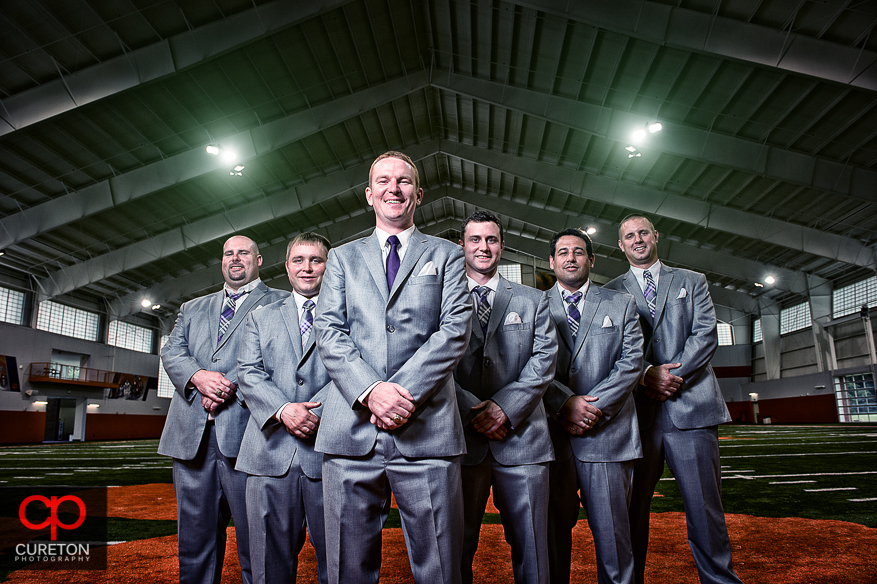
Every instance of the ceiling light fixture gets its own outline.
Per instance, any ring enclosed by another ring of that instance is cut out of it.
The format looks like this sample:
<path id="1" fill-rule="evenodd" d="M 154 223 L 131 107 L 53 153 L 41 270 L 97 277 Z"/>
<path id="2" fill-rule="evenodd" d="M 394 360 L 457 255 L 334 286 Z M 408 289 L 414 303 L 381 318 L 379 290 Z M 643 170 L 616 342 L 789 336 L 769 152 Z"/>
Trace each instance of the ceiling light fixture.
<path id="1" fill-rule="evenodd" d="M 636 152 L 637 148 L 636 147 L 632 145 L 629 145 L 624 148 L 629 152 Z"/>
<path id="2" fill-rule="evenodd" d="M 777 281 L 776 280 L 773 276 L 768 276 L 765 278 L 765 282 L 768 284 L 773 284 Z"/>
<path id="3" fill-rule="evenodd" d="M 661 131 L 663 128 L 662 124 L 659 122 L 650 122 L 652 123 L 647 124 L 647 129 L 649 133 L 653 134 Z"/>
<path id="4" fill-rule="evenodd" d="M 206 152 L 212 155 L 219 155 L 221 149 L 218 145 L 212 144 L 211 144 L 206 147 Z"/>
<path id="5" fill-rule="evenodd" d="M 631 133 L 631 138 L 634 143 L 641 143 L 645 141 L 649 134 L 654 134 L 663 130 L 663 125 L 659 122 L 653 121 L 647 123 L 642 127 L 635 130 Z"/>
<path id="6" fill-rule="evenodd" d="M 635 152 L 637 153 L 632 153 L 628 154 L 628 158 L 640 157 L 643 155 L 639 152 Z"/>
<path id="7" fill-rule="evenodd" d="M 755 282 L 754 285 L 757 288 L 763 288 L 764 285 L 763 284 L 759 282 Z"/>
<path id="8" fill-rule="evenodd" d="M 231 163 L 235 161 L 237 157 L 236 153 L 231 150 L 227 150 L 223 149 L 221 153 L 222 160 L 227 163 Z"/>
<path id="9" fill-rule="evenodd" d="M 5 254 L 5 250 L 0 250 L 0 256 L 6 255 Z"/>
<path id="10" fill-rule="evenodd" d="M 242 172 L 246 166 L 242 165 L 238 165 L 234 167 L 234 169 L 228 173 L 232 176 L 242 176 Z"/>
<path id="11" fill-rule="evenodd" d="M 145 298 L 141 300 L 141 306 L 145 308 L 149 307 L 153 304 L 151 300 Z"/>
<path id="12" fill-rule="evenodd" d="M 152 305 L 151 309 L 155 311 L 161 308 L 161 305 L 159 304 L 155 304 L 153 305 Z"/>
<path id="13" fill-rule="evenodd" d="M 596 233 L 597 232 L 596 228 L 592 227 L 589 227 L 586 232 L 587 232 L 588 235 L 592 235 Z"/>

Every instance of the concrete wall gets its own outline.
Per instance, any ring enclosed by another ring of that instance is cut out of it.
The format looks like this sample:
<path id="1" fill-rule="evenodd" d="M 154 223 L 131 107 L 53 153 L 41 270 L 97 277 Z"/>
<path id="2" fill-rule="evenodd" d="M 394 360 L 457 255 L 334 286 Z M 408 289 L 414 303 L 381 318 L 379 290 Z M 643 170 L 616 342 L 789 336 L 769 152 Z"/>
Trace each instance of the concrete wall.
<path id="1" fill-rule="evenodd" d="M 12 355 L 17 359 L 22 392 L 0 391 L 0 443 L 42 442 L 45 422 L 45 406 L 33 405 L 37 401 L 44 401 L 49 397 L 86 399 L 90 403 L 97 403 L 100 407 L 88 409 L 85 425 L 85 437 L 90 440 L 147 437 L 151 438 L 159 436 L 171 400 L 157 397 L 155 390 L 148 391 L 146 400 L 105 399 L 105 389 L 52 383 L 31 383 L 27 378 L 29 364 L 35 362 L 51 362 L 53 350 L 89 355 L 85 367 L 152 377 L 158 377 L 159 365 L 158 355 L 138 352 L 15 325 L 0 323 L 0 355 Z M 31 391 L 30 397 L 25 393 Z"/>

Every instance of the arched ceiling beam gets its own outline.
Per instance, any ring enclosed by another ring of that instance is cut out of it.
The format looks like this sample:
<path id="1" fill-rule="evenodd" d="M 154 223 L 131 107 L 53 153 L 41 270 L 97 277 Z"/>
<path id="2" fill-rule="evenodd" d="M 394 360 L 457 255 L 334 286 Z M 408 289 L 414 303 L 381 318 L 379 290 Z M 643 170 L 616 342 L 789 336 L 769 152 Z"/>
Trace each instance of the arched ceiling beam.
<path id="1" fill-rule="evenodd" d="M 639 148 L 642 152 L 659 151 L 724 167 L 728 167 L 778 180 L 843 196 L 853 197 L 870 202 L 877 202 L 877 194 L 872 186 L 877 183 L 877 172 L 737 137 L 720 134 L 703 129 L 673 123 L 661 132 L 650 136 L 648 144 Z M 623 145 L 630 143 L 630 135 L 634 128 L 642 126 L 651 119 L 642 115 L 505 84 L 445 71 L 433 70 L 431 78 L 432 86 L 578 130 L 616 141 Z"/>
<path id="2" fill-rule="evenodd" d="M 343 5 L 350 0 L 326 0 L 322 2 L 290 2 L 286 0 L 277 1 L 250 9 L 108 60 L 85 69 L 0 100 L 0 136 L 4 135 L 76 108 L 177 72 L 287 27 Z"/>
<path id="3" fill-rule="evenodd" d="M 196 148 L 135 169 L 0 219 L 0 249 L 126 202 L 140 198 L 173 185 L 228 167 L 220 158 L 208 155 L 203 148 Z M 408 73 L 404 80 L 396 79 L 334 100 L 330 102 L 227 137 L 219 141 L 224 148 L 232 148 L 238 155 L 238 160 L 243 161 L 272 151 L 344 121 L 359 113 L 366 112 L 428 86 L 425 72 Z"/>
<path id="4" fill-rule="evenodd" d="M 663 238 L 659 240 L 659 256 L 670 263 L 703 272 L 710 272 L 746 282 L 761 281 L 766 273 L 771 273 L 778 279 L 773 288 L 808 297 L 807 274 L 773 266 L 725 253 L 709 250 Z M 470 190 L 451 187 L 442 187 L 430 191 L 431 198 L 444 196 L 481 208 L 486 208 L 502 216 L 514 218 L 553 233 L 572 227 L 580 227 L 587 224 L 588 217 L 570 213 L 562 213 L 500 198 L 492 193 L 476 193 Z M 618 240 L 616 226 L 607 226 L 591 236 L 596 245 L 616 250 Z M 533 254 L 539 257 L 548 257 L 547 247 L 543 242 L 540 252 Z M 598 265 L 595 270 L 602 273 Z"/>
<path id="5" fill-rule="evenodd" d="M 853 46 L 846 46 L 796 33 L 758 25 L 689 9 L 643 0 L 615 0 L 611 3 L 600 0 L 584 0 L 562 3 L 551 0 L 511 0 L 516 4 L 564 17 L 596 27 L 658 44 L 731 58 L 877 92 L 877 53 Z"/>
<path id="6" fill-rule="evenodd" d="M 460 143 L 442 140 L 442 150 L 448 155 L 550 187 L 576 196 L 643 212 L 757 240 L 871 269 L 877 269 L 877 259 L 873 249 L 856 240 L 755 214 L 719 206 L 666 192 L 584 172 Z"/>
<path id="7" fill-rule="evenodd" d="M 168 307 L 177 308 L 180 298 L 192 298 L 218 290 L 223 284 L 220 262 L 221 254 L 221 244 L 216 244 L 216 263 L 180 276 L 171 278 L 144 289 L 116 298 L 108 303 L 108 313 L 112 319 L 119 319 L 144 310 L 139 303 L 144 298 L 149 298 L 153 303 Z M 353 234 L 371 231 L 375 224 L 374 214 L 364 213 L 326 226 L 307 229 L 324 235 L 334 244 L 356 238 Z M 288 241 L 284 241 L 274 244 L 260 246 L 260 253 L 263 257 L 263 273 L 268 266 L 282 265 L 285 261 L 285 254 Z M 288 281 L 282 287 L 283 279 L 273 279 L 272 282 L 278 282 L 277 286 L 286 290 L 290 289 Z"/>

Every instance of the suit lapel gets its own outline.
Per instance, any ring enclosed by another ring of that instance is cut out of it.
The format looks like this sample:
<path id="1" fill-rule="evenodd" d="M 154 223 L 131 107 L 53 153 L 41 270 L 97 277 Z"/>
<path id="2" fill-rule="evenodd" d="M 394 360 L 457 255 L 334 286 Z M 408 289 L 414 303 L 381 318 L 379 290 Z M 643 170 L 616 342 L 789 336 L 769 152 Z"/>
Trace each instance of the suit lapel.
<path id="1" fill-rule="evenodd" d="M 284 302 L 280 312 L 287 329 L 291 343 L 295 354 L 296 362 L 300 362 L 302 354 L 300 326 L 297 305 L 291 293 L 290 296 Z M 308 337 L 313 338 L 313 333 Z"/>
<path id="2" fill-rule="evenodd" d="M 386 273 L 382 253 L 378 239 L 377 234 L 373 232 L 372 236 L 364 238 L 361 242 L 360 252 L 377 289 L 386 305 L 389 297 L 389 292 L 386 279 Z"/>
<path id="3" fill-rule="evenodd" d="M 501 324 L 512 296 L 511 291 L 511 285 L 501 275 L 494 297 L 494 303 L 491 310 L 485 342 L 493 335 Z M 480 329 L 480 322 L 478 327 Z"/>
<path id="4" fill-rule="evenodd" d="M 415 228 L 409 240 L 408 246 L 405 253 L 395 279 L 393 287 L 388 296 L 392 298 L 410 274 L 417 263 L 419 259 L 428 248 L 428 244 L 426 238 Z"/>
<path id="5" fill-rule="evenodd" d="M 656 302 L 656 308 L 653 328 L 656 328 L 661 318 L 672 282 L 674 274 L 672 269 L 662 264 L 659 278 Z"/>
<path id="6" fill-rule="evenodd" d="M 583 344 L 583 342 L 588 333 L 594 317 L 601 300 L 599 288 L 592 282 L 591 282 L 583 302 L 579 324 L 579 328 L 576 337 L 576 345 L 573 354 L 573 359 L 575 359 Z"/>
<path id="7" fill-rule="evenodd" d="M 211 331 L 214 353 L 218 348 L 218 338 L 220 315 L 222 311 L 225 299 L 225 292 L 224 287 L 220 291 L 212 295 L 211 299 L 208 306 L 208 310 L 209 330 Z"/>
<path id="8" fill-rule="evenodd" d="M 646 300 L 645 300 L 643 292 L 632 272 L 628 271 L 623 280 L 627 292 L 634 297 L 637 305 L 638 313 L 646 319 L 651 319 Z"/>
<path id="9" fill-rule="evenodd" d="M 567 315 L 564 304 L 556 285 L 549 290 L 549 308 L 551 316 L 555 323 L 559 335 L 572 354 L 573 348 L 573 342 L 567 319 Z"/>

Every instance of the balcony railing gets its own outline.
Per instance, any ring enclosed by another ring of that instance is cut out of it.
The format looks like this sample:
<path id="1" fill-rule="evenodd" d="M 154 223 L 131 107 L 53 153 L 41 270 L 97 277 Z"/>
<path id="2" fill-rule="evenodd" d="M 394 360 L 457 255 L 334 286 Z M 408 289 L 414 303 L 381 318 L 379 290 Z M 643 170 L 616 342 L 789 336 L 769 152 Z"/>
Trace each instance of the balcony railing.
<path id="1" fill-rule="evenodd" d="M 115 372 L 54 363 L 36 363 L 29 364 L 28 377 L 30 382 L 44 382 L 82 385 L 87 386 L 109 388 L 118 388 L 120 374 Z"/>

